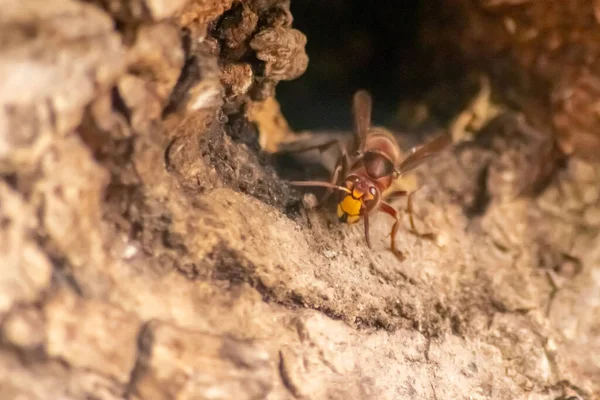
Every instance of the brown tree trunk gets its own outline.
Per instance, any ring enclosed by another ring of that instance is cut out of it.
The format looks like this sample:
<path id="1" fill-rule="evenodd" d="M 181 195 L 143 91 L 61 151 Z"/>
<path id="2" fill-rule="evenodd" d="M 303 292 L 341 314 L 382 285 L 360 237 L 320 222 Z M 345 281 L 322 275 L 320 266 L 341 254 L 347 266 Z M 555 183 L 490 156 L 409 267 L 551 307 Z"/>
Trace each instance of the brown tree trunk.
<path id="1" fill-rule="evenodd" d="M 502 97 L 503 112 L 490 114 L 490 98 L 483 96 L 462 117 L 482 120 L 471 141 L 463 140 L 467 124 L 453 125 L 457 146 L 414 174 L 423 189 L 415 194 L 418 229 L 435 233 L 433 241 L 416 237 L 404 223 L 396 239 L 408 258 L 400 263 L 388 249 L 391 220 L 381 213 L 371 216 L 372 251 L 366 247 L 361 226 L 340 226 L 331 212 L 306 210 L 299 193 L 289 187 L 269 152 L 292 135 L 273 98 L 277 82 L 298 78 L 307 69 L 306 36 L 293 28 L 289 2 L 284 0 L 89 0 L 0 0 L 0 399 L 577 399 L 600 399 L 600 174 L 596 93 L 599 26 L 595 1 L 425 1 L 422 38 L 437 66 L 457 63 L 489 76 L 492 91 Z M 556 162 L 555 134 L 561 154 L 571 155 L 561 165 Z"/>

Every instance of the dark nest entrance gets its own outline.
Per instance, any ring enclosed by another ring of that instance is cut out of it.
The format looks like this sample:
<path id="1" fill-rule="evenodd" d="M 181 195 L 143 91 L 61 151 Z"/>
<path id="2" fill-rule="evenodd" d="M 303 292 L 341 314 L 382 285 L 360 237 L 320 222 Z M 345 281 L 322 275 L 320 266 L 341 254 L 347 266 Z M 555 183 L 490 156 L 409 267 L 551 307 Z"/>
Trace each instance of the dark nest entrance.
<path id="1" fill-rule="evenodd" d="M 600 37 L 598 8 L 585 1 L 549 1 L 543 2 L 503 0 L 457 1 L 434 0 L 406 1 L 381 0 L 376 2 L 331 0 L 292 0 L 295 27 L 307 34 L 310 63 L 305 75 L 292 82 L 282 82 L 277 88 L 277 97 L 286 116 L 294 129 L 349 127 L 348 106 L 352 92 L 361 86 L 373 92 L 375 101 L 374 122 L 402 130 L 402 123 L 398 127 L 398 109 L 402 101 L 427 98 L 425 102 L 431 115 L 435 115 L 446 126 L 451 118 L 462 111 L 477 91 L 477 83 L 473 89 L 470 78 L 482 71 L 490 78 L 494 95 L 502 97 L 499 101 L 511 108 L 523 112 L 531 124 L 555 139 L 562 152 L 597 162 L 600 137 L 595 101 L 598 97 L 598 41 Z"/>
<path id="2" fill-rule="evenodd" d="M 295 81 L 280 83 L 277 89 L 277 98 L 281 103 L 283 112 L 295 130 L 320 128 L 331 129 L 348 129 L 351 123 L 349 112 L 350 100 L 353 92 L 359 88 L 366 88 L 373 94 L 375 103 L 373 119 L 376 124 L 390 125 L 396 118 L 400 101 L 417 98 L 442 79 L 454 76 L 457 69 L 448 63 L 442 66 L 434 62 L 433 51 L 424 41 L 422 21 L 432 15 L 430 9 L 435 8 L 434 2 L 402 1 L 386 0 L 378 2 L 376 8 L 371 2 L 334 0 L 330 1 L 292 0 L 292 12 L 294 16 L 294 26 L 308 36 L 307 51 L 310 58 L 309 66 L 305 74 Z"/>

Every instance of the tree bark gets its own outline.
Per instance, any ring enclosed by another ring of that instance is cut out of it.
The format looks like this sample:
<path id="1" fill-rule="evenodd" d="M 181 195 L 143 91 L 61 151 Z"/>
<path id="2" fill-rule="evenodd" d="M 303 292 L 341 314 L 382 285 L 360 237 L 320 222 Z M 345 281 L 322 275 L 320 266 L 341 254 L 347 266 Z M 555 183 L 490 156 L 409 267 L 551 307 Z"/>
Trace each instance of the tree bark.
<path id="1" fill-rule="evenodd" d="M 306 210 L 300 194 L 279 177 L 286 172 L 269 153 L 278 142 L 293 135 L 272 98 L 278 82 L 297 78 L 307 69 L 306 37 L 293 27 L 288 0 L 177 0 L 80 1 L 0 0 L 0 219 L 0 399 L 294 399 L 600 399 L 600 217 L 600 167 L 575 151 L 538 192 L 522 195 L 540 161 L 543 127 L 512 111 L 486 122 L 471 141 L 463 142 L 414 173 L 422 189 L 415 196 L 418 228 L 435 234 L 431 241 L 411 234 L 405 220 L 396 240 L 408 258 L 400 263 L 388 249 L 391 220 L 381 213 L 370 216 L 373 250 L 366 247 L 361 227 L 337 225 L 334 212 Z M 566 105 L 544 109 L 558 128 L 567 130 L 578 114 Z M 508 2 L 492 19 L 520 9 L 537 10 L 532 2 Z M 445 8 L 471 15 L 474 9 L 466 3 L 448 2 Z M 463 36 L 452 36 L 454 49 L 472 41 L 471 25 Z M 485 43 L 469 48 L 469 60 L 484 56 Z M 592 100 L 576 90 L 577 101 L 589 101 L 581 111 L 589 118 Z M 427 32 L 438 40 L 448 27 L 438 27 Z M 518 38 L 509 35 L 503 48 L 513 49 Z M 522 64 L 515 64 L 521 74 L 536 75 Z M 579 138 L 577 129 L 560 138 Z M 544 103 L 545 91 L 532 104 Z M 559 68 L 572 61 L 558 59 Z"/>

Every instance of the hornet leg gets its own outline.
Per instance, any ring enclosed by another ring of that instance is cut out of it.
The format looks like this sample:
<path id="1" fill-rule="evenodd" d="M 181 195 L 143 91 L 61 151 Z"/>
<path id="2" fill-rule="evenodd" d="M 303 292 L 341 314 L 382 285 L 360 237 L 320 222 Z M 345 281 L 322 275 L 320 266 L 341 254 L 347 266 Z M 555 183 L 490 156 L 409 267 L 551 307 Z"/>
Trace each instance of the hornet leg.
<path id="1" fill-rule="evenodd" d="M 395 241 L 395 237 L 397 233 L 399 227 L 400 221 L 398 213 L 392 206 L 387 203 L 383 202 L 380 205 L 380 210 L 392 216 L 395 220 L 394 224 L 391 230 L 391 250 L 396 257 L 401 261 L 405 260 L 406 256 L 402 252 L 396 248 Z"/>
<path id="2" fill-rule="evenodd" d="M 411 230 L 410 232 L 419 237 L 426 239 L 431 240 L 435 239 L 435 234 L 433 233 L 419 233 L 416 228 L 415 226 L 413 213 L 412 196 L 415 192 L 415 190 L 408 195 L 407 204 L 407 211 L 409 215 Z"/>
<path id="3" fill-rule="evenodd" d="M 366 242 L 369 249 L 371 249 L 371 245 L 369 233 L 369 222 L 368 213 L 365 213 L 363 218 L 364 220 L 364 229 Z"/>

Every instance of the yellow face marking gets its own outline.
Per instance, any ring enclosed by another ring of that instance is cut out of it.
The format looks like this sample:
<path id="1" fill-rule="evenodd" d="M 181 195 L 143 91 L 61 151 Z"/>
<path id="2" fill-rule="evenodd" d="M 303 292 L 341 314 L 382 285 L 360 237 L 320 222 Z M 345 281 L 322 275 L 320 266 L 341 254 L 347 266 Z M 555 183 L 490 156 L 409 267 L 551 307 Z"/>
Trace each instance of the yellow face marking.
<path id="1" fill-rule="evenodd" d="M 355 189 L 352 192 L 352 196 L 356 199 L 357 199 L 361 198 L 364 194 L 364 193 Z"/>
<path id="2" fill-rule="evenodd" d="M 362 203 L 360 200 L 354 198 L 350 195 L 348 195 L 340 202 L 341 210 L 349 215 L 349 219 L 351 216 L 359 216 Z"/>
<path id="3" fill-rule="evenodd" d="M 343 218 L 341 217 L 345 214 L 341 206 L 341 203 L 337 205 L 337 214 L 338 218 Z"/>

